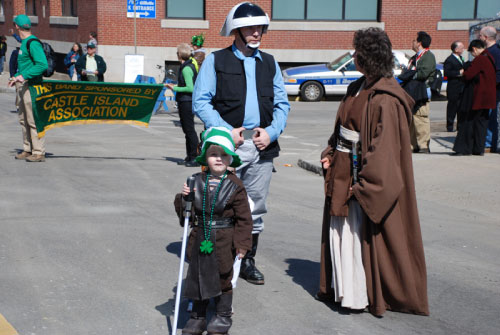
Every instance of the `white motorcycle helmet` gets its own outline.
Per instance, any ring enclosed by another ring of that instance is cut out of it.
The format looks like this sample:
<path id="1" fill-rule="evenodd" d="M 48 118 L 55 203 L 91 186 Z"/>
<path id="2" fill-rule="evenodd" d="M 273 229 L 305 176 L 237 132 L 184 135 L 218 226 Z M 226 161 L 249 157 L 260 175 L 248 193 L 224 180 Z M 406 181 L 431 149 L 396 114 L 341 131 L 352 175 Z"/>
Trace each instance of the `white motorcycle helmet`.
<path id="1" fill-rule="evenodd" d="M 234 29 L 238 29 L 241 38 L 245 40 L 239 29 L 239 28 L 251 26 L 263 26 L 262 34 L 266 33 L 269 25 L 269 16 L 258 6 L 248 2 L 243 2 L 233 7 L 229 13 L 220 32 L 220 36 L 230 36 Z M 260 46 L 260 42 L 253 44 L 247 44 L 246 46 L 252 49 L 256 49 Z"/>

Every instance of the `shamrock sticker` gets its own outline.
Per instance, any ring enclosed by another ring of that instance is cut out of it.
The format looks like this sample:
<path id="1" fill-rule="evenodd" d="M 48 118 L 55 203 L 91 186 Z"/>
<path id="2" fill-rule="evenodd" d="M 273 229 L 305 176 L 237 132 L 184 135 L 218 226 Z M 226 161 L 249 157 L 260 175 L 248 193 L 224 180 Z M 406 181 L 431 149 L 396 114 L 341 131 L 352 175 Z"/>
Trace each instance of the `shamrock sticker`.
<path id="1" fill-rule="evenodd" d="M 201 252 L 207 254 L 208 254 L 212 253 L 213 249 L 213 244 L 212 242 L 208 240 L 204 240 L 201 244 L 200 249 Z"/>

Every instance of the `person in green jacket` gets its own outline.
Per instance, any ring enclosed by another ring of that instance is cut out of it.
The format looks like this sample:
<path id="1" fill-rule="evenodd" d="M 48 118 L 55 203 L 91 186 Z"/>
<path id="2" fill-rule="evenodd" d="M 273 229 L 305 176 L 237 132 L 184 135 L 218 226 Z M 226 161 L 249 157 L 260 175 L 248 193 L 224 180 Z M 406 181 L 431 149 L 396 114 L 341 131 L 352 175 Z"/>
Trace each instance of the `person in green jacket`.
<path id="1" fill-rule="evenodd" d="M 14 157 L 17 159 L 24 159 L 29 162 L 41 162 L 45 161 L 45 141 L 43 137 L 39 138 L 34 119 L 30 92 L 29 87 L 38 84 L 42 84 L 42 75 L 48 67 L 47 60 L 41 43 L 31 32 L 31 23 L 29 18 L 25 15 L 18 15 L 14 20 L 15 27 L 18 31 L 22 41 L 18 56 L 18 71 L 9 81 L 10 88 L 15 85 L 20 97 L 19 112 L 19 123 L 21 124 L 23 135 L 23 151 L 19 153 Z"/>
<path id="2" fill-rule="evenodd" d="M 168 83 L 164 85 L 175 92 L 176 92 L 176 97 L 182 129 L 185 135 L 186 143 L 186 155 L 185 159 L 178 162 L 179 165 L 184 165 L 188 167 L 195 167 L 200 165 L 194 160 L 197 157 L 198 137 L 196 133 L 194 121 L 194 115 L 192 111 L 192 94 L 194 87 L 194 85 L 198 72 L 191 57 L 191 47 L 186 43 L 181 43 L 177 48 L 177 54 L 179 61 L 181 64 L 178 77 L 178 84 L 175 85 Z"/>

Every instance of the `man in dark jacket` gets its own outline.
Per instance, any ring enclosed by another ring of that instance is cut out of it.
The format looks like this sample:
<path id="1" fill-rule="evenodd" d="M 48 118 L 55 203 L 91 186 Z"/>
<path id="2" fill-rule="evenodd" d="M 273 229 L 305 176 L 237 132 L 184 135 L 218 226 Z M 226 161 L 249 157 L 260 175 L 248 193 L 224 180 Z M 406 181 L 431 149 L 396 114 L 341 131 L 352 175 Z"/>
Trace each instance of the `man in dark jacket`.
<path id="1" fill-rule="evenodd" d="M 451 45 L 452 54 L 444 61 L 444 76 L 448 78 L 447 93 L 447 98 L 448 102 L 447 107 L 447 122 L 446 126 L 448 132 L 452 132 L 455 117 L 459 108 L 462 94 L 464 87 L 464 82 L 462 76 L 464 66 L 464 62 L 462 56 L 464 49 L 463 43 L 459 41 L 454 41 Z"/>
<path id="2" fill-rule="evenodd" d="M 430 122 L 429 117 L 431 92 L 430 85 L 435 78 L 436 64 L 435 56 L 429 49 L 431 42 L 431 36 L 425 32 L 420 31 L 412 43 L 412 48 L 416 53 L 415 58 L 412 57 L 408 66 L 410 70 L 416 70 L 416 73 L 412 79 L 424 82 L 426 86 L 428 98 L 418 109 L 414 114 L 410 130 L 411 143 L 413 151 L 416 153 L 429 153 L 430 133 Z"/>
<path id="3" fill-rule="evenodd" d="M 96 54 L 96 46 L 90 42 L 87 46 L 87 54 L 84 56 L 79 58 L 75 66 L 78 74 L 81 76 L 82 81 L 94 81 L 104 82 L 104 74 L 106 70 L 106 64 L 101 56 Z"/>

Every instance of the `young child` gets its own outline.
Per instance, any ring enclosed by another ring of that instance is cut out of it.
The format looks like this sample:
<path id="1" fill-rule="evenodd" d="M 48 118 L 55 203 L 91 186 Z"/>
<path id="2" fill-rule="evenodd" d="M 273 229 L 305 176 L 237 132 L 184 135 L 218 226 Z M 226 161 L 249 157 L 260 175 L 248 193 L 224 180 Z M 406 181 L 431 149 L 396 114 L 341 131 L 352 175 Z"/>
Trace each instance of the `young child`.
<path id="1" fill-rule="evenodd" d="M 186 251 L 189 264 L 184 293 L 185 297 L 193 300 L 193 308 L 191 316 L 181 334 L 201 334 L 206 330 L 211 334 L 227 334 L 232 324 L 232 290 L 233 262 L 236 254 L 241 259 L 251 247 L 252 243 L 251 233 L 253 224 L 246 191 L 241 181 L 227 167 L 238 167 L 241 163 L 240 159 L 234 151 L 234 144 L 230 131 L 222 127 L 211 127 L 202 134 L 203 143 L 201 153 L 195 160 L 200 164 L 208 167 L 208 171 L 195 174 L 195 199 L 193 203 L 192 227 Z M 181 193 L 176 195 L 174 204 L 182 226 L 184 222 L 183 211 L 184 206 L 182 196 L 189 195 L 189 188 L 185 183 Z M 210 298 L 215 298 L 216 314 L 207 325 L 206 311 Z"/>

